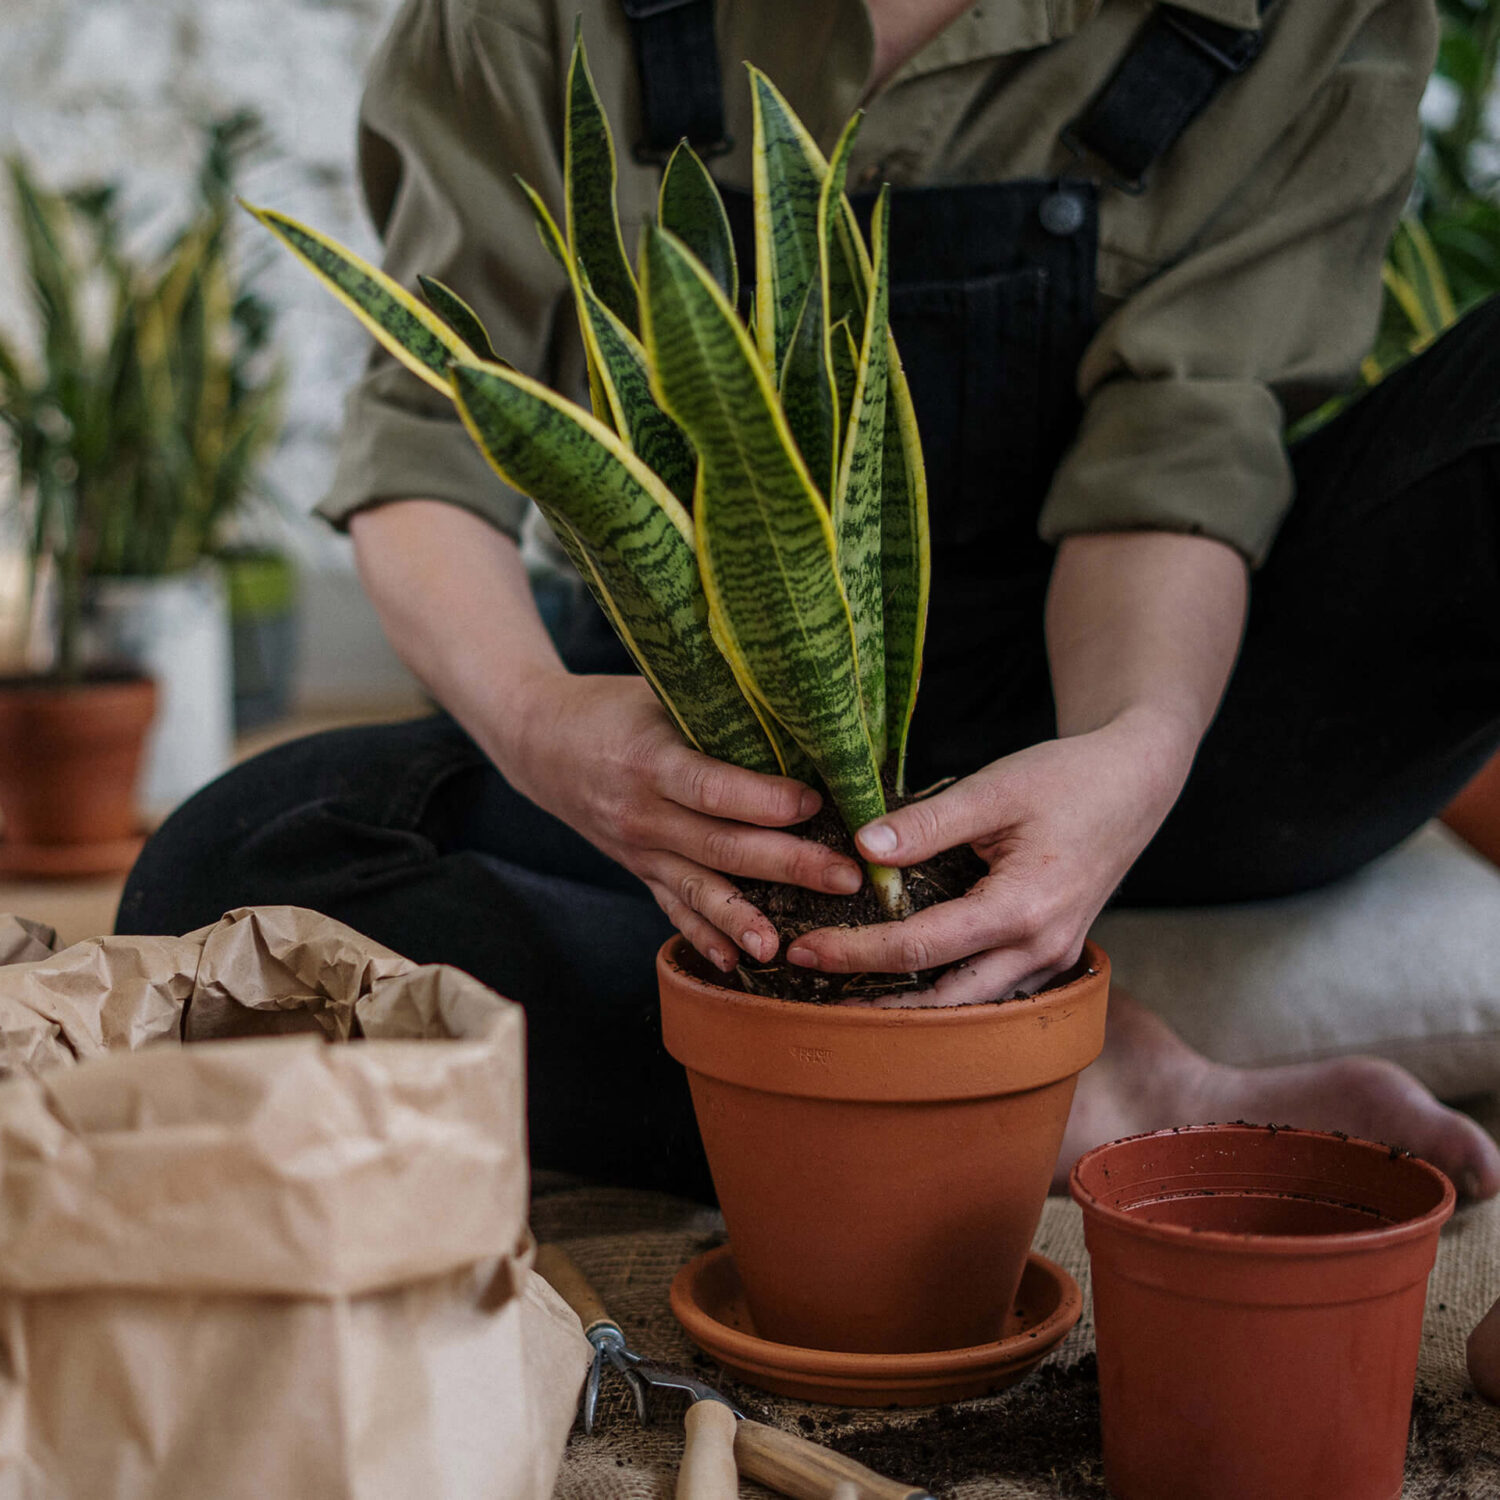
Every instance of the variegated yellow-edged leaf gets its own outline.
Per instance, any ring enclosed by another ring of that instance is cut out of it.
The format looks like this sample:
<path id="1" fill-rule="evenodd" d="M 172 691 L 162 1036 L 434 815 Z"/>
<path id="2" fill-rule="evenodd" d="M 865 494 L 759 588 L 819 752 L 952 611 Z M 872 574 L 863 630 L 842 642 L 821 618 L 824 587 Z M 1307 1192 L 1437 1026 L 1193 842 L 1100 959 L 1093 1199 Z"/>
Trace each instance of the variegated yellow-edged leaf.
<path id="1" fill-rule="evenodd" d="M 781 765 L 710 633 L 706 598 L 699 577 L 688 514 L 658 478 L 605 426 L 537 381 L 502 367 L 455 366 L 452 373 L 455 400 L 468 430 L 499 476 L 533 500 L 561 537 L 571 540 L 588 563 L 583 576 L 599 591 L 602 603 L 630 653 L 691 743 L 711 755 L 751 769 L 776 773 Z"/>
<path id="2" fill-rule="evenodd" d="M 789 429 L 806 464 L 827 504 L 831 505 L 836 481 L 839 445 L 837 396 L 831 367 L 821 279 L 815 278 L 810 285 L 780 373 L 779 396 Z"/>
<path id="3" fill-rule="evenodd" d="M 797 444 L 827 502 L 832 505 L 838 481 L 844 415 L 838 399 L 828 307 L 832 229 L 841 204 L 849 154 L 859 122 L 858 115 L 847 124 L 822 180 L 817 211 L 817 264 L 780 371 L 779 386 L 783 409 Z"/>
<path id="4" fill-rule="evenodd" d="M 775 86 L 757 68 L 750 66 L 754 138 L 752 178 L 756 253 L 757 305 L 756 341 L 761 360 L 768 370 L 780 372 L 811 284 L 819 276 L 818 201 L 828 163 Z"/>
<path id="5" fill-rule="evenodd" d="M 691 505 L 697 466 L 696 455 L 682 430 L 658 405 L 650 385 L 644 348 L 594 293 L 587 278 L 580 269 L 579 292 L 588 322 L 593 354 L 617 432 L 625 436 L 632 450 L 667 486 L 684 505 Z"/>
<path id="6" fill-rule="evenodd" d="M 731 305 L 738 305 L 738 268 L 730 225 L 719 191 L 706 167 L 685 140 L 676 147 L 668 161 L 659 191 L 658 220 L 662 227 L 676 235 L 703 264 L 722 289 Z"/>
<path id="7" fill-rule="evenodd" d="M 888 761 L 893 767 L 897 792 L 904 795 L 907 742 L 921 674 L 930 584 L 930 542 L 925 471 L 915 412 L 895 341 L 887 334 L 888 397 L 886 406 L 882 514 L 882 570 Z"/>
<path id="8" fill-rule="evenodd" d="M 492 363 L 504 363 L 495 352 L 485 328 L 471 306 L 453 290 L 437 279 L 419 274 L 418 283 L 428 304 L 455 334 L 459 336 L 475 356 Z"/>
<path id="9" fill-rule="evenodd" d="M 831 520 L 787 428 L 764 365 L 717 284 L 671 234 L 653 227 L 646 234 L 642 266 L 645 346 L 658 399 L 689 435 L 701 460 L 694 518 L 701 572 L 718 638 L 744 679 L 812 760 L 846 822 L 854 829 L 885 811 L 879 772 L 861 702 L 851 620 L 836 568 Z"/>
<path id="10" fill-rule="evenodd" d="M 873 279 L 856 371 L 856 381 L 832 509 L 839 570 L 854 622 L 862 691 L 877 758 L 884 765 L 886 750 L 886 704 L 883 589 L 882 580 L 882 465 L 885 443 L 888 315 L 888 189 L 882 189 L 872 216 Z"/>
<path id="11" fill-rule="evenodd" d="M 600 367 L 600 356 L 591 332 L 584 301 L 579 266 L 570 252 L 562 232 L 541 196 L 523 178 L 517 177 L 517 181 L 532 208 L 540 240 L 566 274 L 572 291 L 583 344 L 592 412 L 602 422 L 615 425 L 617 414 L 610 400 L 610 392 Z M 625 430 L 616 424 L 616 431 Z"/>
<path id="12" fill-rule="evenodd" d="M 438 316 L 392 278 L 326 236 L 282 214 L 245 204 L 246 209 L 281 240 L 400 362 L 445 395 L 451 393 L 446 371 L 451 363 L 472 363 L 475 357 L 464 342 Z"/>
<path id="13" fill-rule="evenodd" d="M 564 141 L 564 166 L 566 242 L 573 260 L 585 268 L 598 296 L 633 333 L 639 329 L 636 283 L 623 244 L 617 204 L 617 163 L 611 132 L 589 70 L 580 26 L 575 26 L 574 46 L 567 79 L 567 106 Z"/>
<path id="14" fill-rule="evenodd" d="M 857 381 L 859 353 L 848 319 L 844 317 L 830 331 L 831 355 L 839 413 L 839 432 L 845 434 L 848 430 L 851 410 Z"/>

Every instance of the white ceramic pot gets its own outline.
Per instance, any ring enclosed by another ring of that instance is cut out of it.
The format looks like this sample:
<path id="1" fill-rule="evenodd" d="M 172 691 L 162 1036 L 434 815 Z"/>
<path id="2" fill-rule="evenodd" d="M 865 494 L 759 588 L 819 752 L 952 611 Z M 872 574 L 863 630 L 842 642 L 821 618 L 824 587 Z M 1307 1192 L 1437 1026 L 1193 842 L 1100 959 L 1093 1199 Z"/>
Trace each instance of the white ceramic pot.
<path id="1" fill-rule="evenodd" d="M 207 560 L 190 571 L 158 577 L 97 579 L 92 583 L 85 645 L 89 660 L 127 662 L 154 678 L 160 691 L 157 716 L 146 743 L 140 798 L 147 817 L 161 818 L 229 766 L 232 749 L 232 687 L 230 631 L 226 592 L 218 565 Z"/>

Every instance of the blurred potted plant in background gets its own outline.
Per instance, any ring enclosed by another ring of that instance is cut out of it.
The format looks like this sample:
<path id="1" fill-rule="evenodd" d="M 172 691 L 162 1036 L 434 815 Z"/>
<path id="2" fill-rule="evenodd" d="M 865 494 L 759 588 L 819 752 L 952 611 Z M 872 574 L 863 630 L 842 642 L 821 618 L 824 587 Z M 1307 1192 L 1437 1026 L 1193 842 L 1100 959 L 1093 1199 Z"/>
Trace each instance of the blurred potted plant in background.
<path id="1" fill-rule="evenodd" d="M 44 600 L 41 658 L 50 683 L 77 683 L 97 663 L 125 662 L 157 680 L 159 711 L 147 752 L 144 797 L 150 811 L 165 811 L 227 764 L 231 736 L 229 634 L 224 582 L 211 553 L 251 491 L 278 424 L 281 373 L 269 349 L 271 310 L 238 278 L 230 251 L 230 214 L 235 166 L 255 132 L 253 118 L 237 114 L 209 128 L 193 215 L 159 255 L 141 256 L 126 251 L 124 209 L 113 185 L 59 194 L 42 190 L 21 162 L 10 163 L 10 184 L 31 289 L 34 357 L 0 344 L 0 418 L 12 439 L 19 484 L 5 501 L 27 542 L 32 592 Z"/>

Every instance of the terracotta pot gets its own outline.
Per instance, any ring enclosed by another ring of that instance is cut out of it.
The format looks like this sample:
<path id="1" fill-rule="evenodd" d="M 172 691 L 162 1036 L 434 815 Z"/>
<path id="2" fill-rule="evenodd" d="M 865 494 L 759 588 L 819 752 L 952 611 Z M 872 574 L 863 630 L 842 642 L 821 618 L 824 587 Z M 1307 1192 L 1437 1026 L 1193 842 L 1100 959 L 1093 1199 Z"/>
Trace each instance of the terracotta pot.
<path id="1" fill-rule="evenodd" d="M 699 1126 L 749 1309 L 760 1337 L 805 1349 L 893 1353 L 955 1349 L 999 1339 L 1053 1173 L 1079 1072 L 1100 1053 L 1104 1032 L 1109 962 L 1089 944 L 1082 978 L 1032 999 L 962 1007 L 882 1010 L 780 1001 L 743 994 L 715 984 L 680 937 L 665 945 L 658 958 L 665 1046 L 687 1069 Z"/>
<path id="2" fill-rule="evenodd" d="M 1443 822 L 1479 852 L 1500 866 L 1500 755 L 1495 755 L 1466 786 L 1442 814 Z"/>
<path id="3" fill-rule="evenodd" d="M 1184 1128 L 1114 1142 L 1082 1156 L 1072 1172 L 1072 1193 L 1082 1206 L 1092 1267 L 1106 1482 L 1120 1500 L 1393 1500 L 1400 1495 L 1426 1288 L 1441 1226 L 1454 1211 L 1454 1188 L 1436 1168 L 1386 1147 L 1317 1132 L 1237 1125 Z"/>
<path id="4" fill-rule="evenodd" d="M 156 688 L 146 677 L 100 679 L 66 687 L 35 679 L 0 681 L 0 812 L 4 819 L 0 864 L 9 873 L 42 874 L 102 873 L 128 867 L 140 840 L 136 793 L 144 735 L 156 708 Z"/>

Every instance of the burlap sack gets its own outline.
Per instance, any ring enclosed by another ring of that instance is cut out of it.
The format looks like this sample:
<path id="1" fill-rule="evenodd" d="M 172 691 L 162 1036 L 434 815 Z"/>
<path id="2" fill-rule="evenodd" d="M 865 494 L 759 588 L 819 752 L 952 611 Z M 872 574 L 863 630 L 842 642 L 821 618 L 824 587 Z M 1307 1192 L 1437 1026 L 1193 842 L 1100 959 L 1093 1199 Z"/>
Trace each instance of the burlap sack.
<path id="1" fill-rule="evenodd" d="M 285 908 L 240 911 L 185 939 L 104 938 L 0 970 L 0 1500 L 314 1500 L 535 1500 L 550 1493 L 590 1352 L 575 1317 L 529 1268 L 522 1012 L 456 970 L 417 966 L 312 913 Z M 0 953 L 45 951 L 46 932 L 0 922 Z M 270 1030 L 314 1033 L 180 1046 L 182 1040 Z"/>
<path id="2" fill-rule="evenodd" d="M 1036 1249 L 1069 1269 L 1085 1291 L 1085 1313 L 1077 1327 L 1033 1374 L 1007 1392 L 942 1408 L 854 1410 L 773 1397 L 735 1384 L 695 1351 L 669 1311 L 668 1288 L 678 1266 L 723 1238 L 722 1219 L 711 1209 L 655 1195 L 598 1188 L 554 1177 L 539 1180 L 531 1209 L 536 1235 L 562 1243 L 586 1272 L 637 1349 L 691 1367 L 760 1419 L 839 1449 L 894 1478 L 930 1487 L 939 1500 L 1104 1500 L 1089 1272 L 1080 1212 L 1069 1199 L 1049 1199 L 1034 1243 Z M 1500 1500 L 1500 1410 L 1478 1398 L 1466 1378 L 1463 1343 L 1500 1291 L 1500 1200 L 1461 1210 L 1444 1231 L 1430 1285 L 1408 1455 L 1405 1500 Z M 639 1425 L 622 1381 L 607 1381 L 594 1435 L 574 1431 L 557 1485 L 556 1500 L 671 1500 L 682 1447 L 681 1407 L 661 1397 L 651 1426 Z M 770 1500 L 770 1491 L 742 1479 L 740 1500 Z"/>

